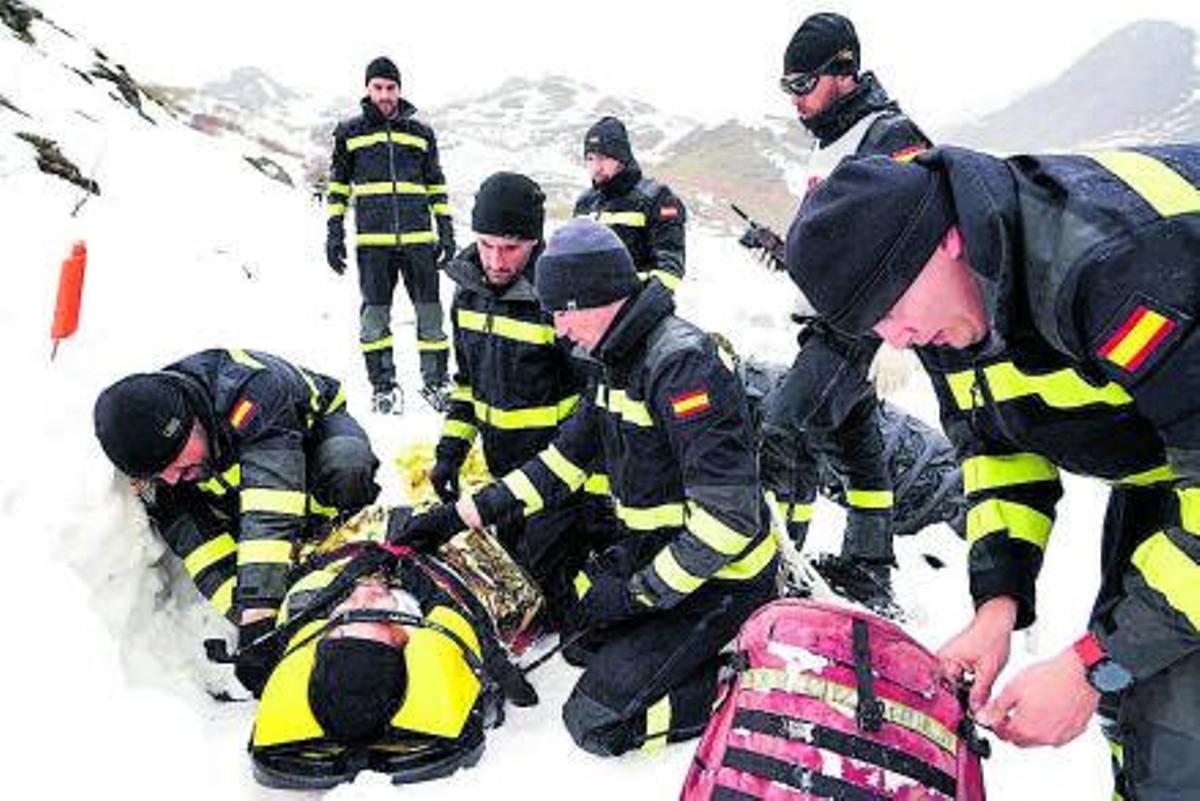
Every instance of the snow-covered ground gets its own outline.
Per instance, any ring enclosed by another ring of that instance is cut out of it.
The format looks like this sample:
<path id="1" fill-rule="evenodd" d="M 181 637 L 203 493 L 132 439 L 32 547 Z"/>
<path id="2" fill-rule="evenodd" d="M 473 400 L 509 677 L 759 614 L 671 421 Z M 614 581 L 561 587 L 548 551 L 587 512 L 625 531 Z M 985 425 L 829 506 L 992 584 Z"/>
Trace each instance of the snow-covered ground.
<path id="1" fill-rule="evenodd" d="M 335 278 L 322 262 L 323 213 L 305 195 L 265 179 L 226 146 L 149 109 L 154 126 L 63 66 L 87 68 L 95 57 L 87 46 L 37 24 L 37 51 L 0 32 L 0 91 L 28 117 L 0 108 L 0 220 L 4 220 L 0 301 L 4 386 L 0 402 L 6 457 L 0 460 L 0 525 L 8 556 L 0 596 L 8 619 L 0 671 L 5 739 L 5 797 L 228 799 L 297 797 L 256 787 L 244 749 L 253 715 L 250 703 L 217 704 L 203 689 L 230 686 L 229 677 L 201 661 L 201 632 L 224 632 L 225 623 L 208 614 L 147 530 L 140 509 L 114 478 L 91 433 L 91 406 L 98 389 L 126 372 L 152 368 L 203 347 L 228 345 L 268 349 L 348 380 L 351 410 L 366 423 L 384 461 L 408 441 L 435 438 L 439 421 L 410 393 L 411 415 L 394 419 L 370 418 L 365 410 L 366 386 L 356 342 L 358 294 L 353 277 Z M 533 676 L 543 702 L 532 710 L 511 710 L 507 725 L 492 733 L 481 765 L 443 781 L 404 790 L 407 796 L 446 800 L 517 796 L 530 799 L 664 799 L 677 795 L 693 746 L 673 746 L 658 756 L 599 760 L 575 748 L 558 717 L 576 671 L 555 660 Z M 794 298 L 789 283 L 756 267 L 728 237 L 696 229 L 689 234 L 690 276 L 678 295 L 685 315 L 730 337 L 744 354 L 788 360 L 795 345 L 785 316 Z M 1058 651 L 1083 630 L 1098 574 L 1098 545 L 1104 490 L 1071 479 L 1040 585 L 1045 621 L 1015 648 L 1014 667 Z M 913 611 L 913 631 L 934 648 L 968 619 L 961 543 L 940 527 L 901 543 L 900 599 Z M 1095 729 L 1066 749 L 1021 752 L 1001 746 L 987 767 L 992 799 L 1107 797 L 1107 753 Z M 50 362 L 48 333 L 59 263 L 75 238 L 86 238 L 90 254 L 81 331 Z M 94 173 L 103 191 L 71 219 L 79 190 L 35 170 L 31 147 L 13 136 L 19 130 L 53 137 L 85 173 Z M 378 776 L 329 792 L 334 799 L 384 799 L 397 792 Z M 836 548 L 841 512 L 823 502 L 813 536 L 817 547 Z M 935 415 L 928 387 L 917 379 L 899 400 L 928 420 Z M 489 172 L 488 164 L 459 164 L 452 149 L 443 155 L 448 176 Z M 409 387 L 415 386 L 415 361 L 402 347 L 398 359 Z M 399 501 L 395 469 L 384 463 L 387 500 Z M 399 302 L 398 342 L 411 335 L 411 315 Z M 928 551 L 943 557 L 949 567 L 935 572 L 919 556 Z"/>

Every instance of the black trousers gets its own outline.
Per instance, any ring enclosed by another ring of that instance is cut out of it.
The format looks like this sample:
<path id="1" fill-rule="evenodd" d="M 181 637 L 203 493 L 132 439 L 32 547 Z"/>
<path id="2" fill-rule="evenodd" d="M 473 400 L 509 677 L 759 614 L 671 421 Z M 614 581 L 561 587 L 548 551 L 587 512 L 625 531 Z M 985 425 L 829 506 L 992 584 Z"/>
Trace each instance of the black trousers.
<path id="1" fill-rule="evenodd" d="M 439 294 L 439 275 L 433 245 L 423 243 L 398 247 L 358 247 L 357 256 L 362 304 L 360 310 L 360 340 L 369 379 L 376 390 L 387 390 L 395 386 L 395 373 L 391 325 L 393 297 L 397 284 L 402 280 L 414 308 L 416 319 L 416 342 L 422 379 L 426 385 L 440 385 L 446 381 L 449 343 L 444 332 L 443 314 Z"/>
<path id="2" fill-rule="evenodd" d="M 577 745 L 600 756 L 614 756 L 638 747 L 649 748 L 698 736 L 707 724 L 715 698 L 720 650 L 733 639 L 742 623 L 753 611 L 776 595 L 777 558 L 756 577 L 745 582 L 709 581 L 673 609 L 650 613 L 598 634 L 579 657 L 587 666 L 563 708 L 563 720 Z"/>
<path id="3" fill-rule="evenodd" d="M 579 492 L 565 505 L 540 512 L 528 518 L 498 528 L 497 534 L 502 544 L 518 564 L 528 572 L 543 592 L 550 623 L 556 630 L 563 630 L 569 620 L 569 613 L 576 603 L 573 580 L 583 567 L 589 555 L 604 548 L 617 524 L 609 498 Z"/>
<path id="4" fill-rule="evenodd" d="M 1100 704 L 1101 728 L 1111 745 L 1116 796 L 1127 801 L 1177 801 L 1200 798 L 1200 651 L 1194 651 L 1168 668 L 1136 683 L 1120 695 L 1105 696 Z M 1113 487 L 1106 513 L 1103 555 L 1103 579 L 1094 614 L 1100 616 L 1121 597 L 1121 580 L 1138 545 L 1166 524 L 1178 524 L 1178 510 L 1174 491 L 1166 487 Z"/>

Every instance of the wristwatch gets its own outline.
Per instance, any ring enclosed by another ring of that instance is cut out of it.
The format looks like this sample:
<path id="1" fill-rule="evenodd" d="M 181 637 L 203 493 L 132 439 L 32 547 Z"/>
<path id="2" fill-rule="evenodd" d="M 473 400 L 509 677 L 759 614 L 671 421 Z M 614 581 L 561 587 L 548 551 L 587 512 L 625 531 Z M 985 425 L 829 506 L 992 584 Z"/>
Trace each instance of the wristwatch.
<path id="1" fill-rule="evenodd" d="M 1072 647 L 1085 668 L 1087 680 L 1093 688 L 1102 693 L 1112 693 L 1119 692 L 1129 687 L 1133 682 L 1133 675 L 1119 663 L 1111 659 L 1096 636 L 1089 632 L 1074 643 Z"/>

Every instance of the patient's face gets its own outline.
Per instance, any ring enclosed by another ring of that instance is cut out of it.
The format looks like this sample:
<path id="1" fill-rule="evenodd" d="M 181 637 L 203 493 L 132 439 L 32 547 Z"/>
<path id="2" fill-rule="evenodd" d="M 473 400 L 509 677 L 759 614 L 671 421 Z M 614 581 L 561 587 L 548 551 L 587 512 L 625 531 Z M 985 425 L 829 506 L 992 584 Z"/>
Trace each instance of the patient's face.
<path id="1" fill-rule="evenodd" d="M 368 609 L 376 609 L 390 611 L 399 611 L 399 604 L 385 583 L 378 579 L 370 579 L 359 583 L 347 598 L 333 610 L 332 617 L 351 610 Z M 326 636 L 330 638 L 345 637 L 356 637 L 380 642 L 399 648 L 404 647 L 408 640 L 407 632 L 401 624 L 380 622 L 354 622 L 335 627 Z"/>

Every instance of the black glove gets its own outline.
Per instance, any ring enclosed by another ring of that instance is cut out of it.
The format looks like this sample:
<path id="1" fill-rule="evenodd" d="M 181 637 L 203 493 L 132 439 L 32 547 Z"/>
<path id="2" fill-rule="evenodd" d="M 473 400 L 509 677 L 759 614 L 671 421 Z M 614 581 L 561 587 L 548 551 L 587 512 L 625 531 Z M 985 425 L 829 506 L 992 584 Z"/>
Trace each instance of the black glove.
<path id="1" fill-rule="evenodd" d="M 438 263 L 443 263 L 452 259 L 456 253 L 455 237 L 452 223 L 449 218 L 439 216 L 437 222 L 439 241 L 439 251 L 437 257 Z"/>
<path id="2" fill-rule="evenodd" d="M 271 641 L 255 646 L 253 644 L 272 631 L 275 626 L 276 619 L 272 617 L 241 625 L 238 630 L 238 650 L 235 665 L 235 676 L 241 684 L 257 698 L 261 696 L 262 691 L 271 673 L 282 654 L 282 642 Z"/>
<path id="3" fill-rule="evenodd" d="M 629 581 L 626 577 L 605 571 L 592 574 L 583 571 L 590 585 L 583 594 L 577 605 L 575 620 L 575 628 L 582 630 L 615 624 L 633 617 L 649 608 L 635 599 L 629 587 Z"/>
<path id="4" fill-rule="evenodd" d="M 460 492 L 459 475 L 461 467 L 461 461 L 445 456 L 439 456 L 430 473 L 430 481 L 440 500 L 444 503 L 450 504 L 457 500 Z"/>
<path id="5" fill-rule="evenodd" d="M 346 271 L 346 252 L 344 228 L 340 221 L 330 221 L 328 226 L 326 243 L 325 247 L 327 263 L 336 274 L 341 275 Z"/>
<path id="6" fill-rule="evenodd" d="M 411 517 L 395 539 L 396 544 L 408 546 L 422 552 L 432 552 L 459 532 L 468 527 L 459 515 L 454 504 L 447 503 L 439 505 Z"/>
<path id="7" fill-rule="evenodd" d="M 535 688 L 531 685 L 522 671 L 514 665 L 501 653 L 497 653 L 496 657 L 489 662 L 487 669 L 499 687 L 505 698 L 515 706 L 520 707 L 530 707 L 538 704 L 539 698 Z"/>

